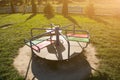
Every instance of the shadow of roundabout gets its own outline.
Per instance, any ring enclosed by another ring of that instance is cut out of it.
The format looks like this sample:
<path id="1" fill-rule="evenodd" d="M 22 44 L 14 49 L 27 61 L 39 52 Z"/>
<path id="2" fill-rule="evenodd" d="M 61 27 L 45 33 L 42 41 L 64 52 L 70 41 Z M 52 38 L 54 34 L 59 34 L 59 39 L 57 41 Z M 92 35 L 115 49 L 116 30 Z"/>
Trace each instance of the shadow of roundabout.
<path id="1" fill-rule="evenodd" d="M 39 80 L 84 80 L 88 79 L 91 75 L 91 69 L 90 65 L 86 59 L 86 56 L 85 58 L 84 54 L 81 53 L 80 55 L 76 56 L 73 58 L 72 58 L 68 61 L 50 61 L 42 59 L 38 57 L 35 57 L 35 55 L 32 59 L 32 65 L 31 63 L 32 72 L 34 76 L 32 80 L 36 79 L 35 78 Z"/>

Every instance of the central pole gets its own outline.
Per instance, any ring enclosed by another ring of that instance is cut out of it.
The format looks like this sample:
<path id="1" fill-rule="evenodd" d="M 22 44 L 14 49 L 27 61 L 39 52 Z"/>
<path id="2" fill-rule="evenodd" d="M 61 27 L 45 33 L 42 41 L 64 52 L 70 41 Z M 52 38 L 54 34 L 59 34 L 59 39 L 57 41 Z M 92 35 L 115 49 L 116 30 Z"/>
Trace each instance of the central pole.
<path id="1" fill-rule="evenodd" d="M 56 40 L 56 46 L 59 46 L 59 41 L 60 43 L 59 38 L 59 27 L 57 27 L 55 28 Z"/>

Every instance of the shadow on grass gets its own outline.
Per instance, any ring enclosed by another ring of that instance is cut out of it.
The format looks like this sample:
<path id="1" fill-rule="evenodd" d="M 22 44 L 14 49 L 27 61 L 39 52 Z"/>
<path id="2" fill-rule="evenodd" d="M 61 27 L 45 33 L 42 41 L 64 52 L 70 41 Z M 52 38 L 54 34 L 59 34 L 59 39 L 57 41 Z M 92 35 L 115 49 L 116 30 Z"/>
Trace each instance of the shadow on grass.
<path id="1" fill-rule="evenodd" d="M 77 21 L 73 18 L 70 16 L 63 16 L 66 18 L 71 21 L 71 22 L 79 27 L 81 27 Z"/>
<path id="2" fill-rule="evenodd" d="M 4 14 L 6 15 L 2 15 L 0 19 L 1 19 L 10 15 L 11 14 Z"/>
<path id="3" fill-rule="evenodd" d="M 89 18 L 101 23 L 105 24 L 105 25 L 109 24 L 107 21 L 103 20 L 98 17 L 92 17 L 90 18 L 89 16 Z"/>
<path id="4" fill-rule="evenodd" d="M 110 78 L 108 74 L 104 73 L 100 73 L 99 75 L 93 76 L 88 79 L 89 80 L 114 80 Z"/>
<path id="5" fill-rule="evenodd" d="M 30 15 L 25 21 L 25 22 L 29 20 L 35 16 L 36 14 L 35 15 L 34 13 Z"/>
<path id="6" fill-rule="evenodd" d="M 1 25 L 0 28 L 7 28 L 12 25 L 14 25 L 9 23 L 7 24 Z"/>
<path id="7" fill-rule="evenodd" d="M 44 15 L 47 19 L 50 19 L 54 17 L 54 15 L 46 15 L 48 14 Z"/>
<path id="8" fill-rule="evenodd" d="M 100 17 L 92 17 L 90 18 L 89 16 L 89 18 L 101 23 L 106 24 L 104 25 L 108 25 L 109 24 L 110 25 L 108 22 L 99 18 Z M 66 18 L 71 21 L 71 22 L 75 24 L 79 27 L 81 27 L 77 21 L 73 18 L 70 16 L 63 16 Z"/>

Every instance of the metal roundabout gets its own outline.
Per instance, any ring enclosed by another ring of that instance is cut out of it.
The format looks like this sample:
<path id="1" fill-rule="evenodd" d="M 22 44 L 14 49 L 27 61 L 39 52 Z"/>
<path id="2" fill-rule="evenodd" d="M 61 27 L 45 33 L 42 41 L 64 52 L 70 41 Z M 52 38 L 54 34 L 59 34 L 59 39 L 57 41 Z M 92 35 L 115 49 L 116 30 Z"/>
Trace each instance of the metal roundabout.
<path id="1" fill-rule="evenodd" d="M 88 32 L 84 30 L 78 30 L 77 26 L 73 24 L 65 26 L 62 26 L 58 24 L 49 24 L 51 25 L 46 25 L 41 28 L 32 28 L 30 34 L 31 32 L 31 38 L 29 40 L 25 40 L 25 44 L 31 48 L 32 55 L 33 54 L 34 54 L 41 58 L 43 58 L 47 60 L 59 61 L 68 60 L 74 57 L 75 56 L 76 56 L 83 52 L 84 48 L 86 48 L 88 45 L 90 41 L 90 37 L 89 32 Z"/>

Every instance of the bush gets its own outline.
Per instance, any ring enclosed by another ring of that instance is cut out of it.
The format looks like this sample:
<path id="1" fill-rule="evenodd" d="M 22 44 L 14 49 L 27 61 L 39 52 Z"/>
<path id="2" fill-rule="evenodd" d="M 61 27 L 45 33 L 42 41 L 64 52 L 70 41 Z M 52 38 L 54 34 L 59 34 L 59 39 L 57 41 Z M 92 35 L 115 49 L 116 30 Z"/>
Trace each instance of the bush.
<path id="1" fill-rule="evenodd" d="M 54 17 L 54 10 L 51 4 L 49 3 L 47 3 L 44 9 L 44 13 L 47 18 L 51 18 Z"/>
<path id="2" fill-rule="evenodd" d="M 88 17 L 93 18 L 94 15 L 95 17 L 95 9 L 93 4 L 91 3 L 89 3 L 87 7 L 86 5 L 85 13 Z"/>

